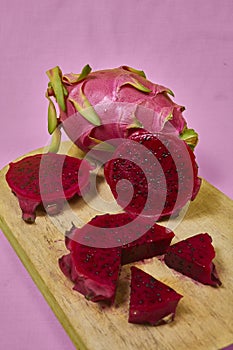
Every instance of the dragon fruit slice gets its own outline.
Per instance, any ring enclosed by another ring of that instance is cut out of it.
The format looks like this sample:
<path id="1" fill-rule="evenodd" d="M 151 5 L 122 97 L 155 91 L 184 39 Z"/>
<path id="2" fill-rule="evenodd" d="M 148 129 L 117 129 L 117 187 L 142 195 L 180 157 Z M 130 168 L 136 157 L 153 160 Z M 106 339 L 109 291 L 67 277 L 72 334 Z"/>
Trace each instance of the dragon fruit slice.
<path id="1" fill-rule="evenodd" d="M 80 228 L 73 227 L 67 234 L 66 243 L 68 249 L 70 249 L 70 241 L 71 239 L 80 243 L 80 244 L 103 248 L 114 247 L 122 247 L 121 265 L 123 265 L 145 259 L 151 258 L 158 255 L 164 254 L 169 246 L 174 234 L 171 230 L 155 223 L 148 225 L 148 220 L 143 220 L 139 217 L 131 216 L 127 213 L 120 213 L 118 214 L 105 214 L 94 217 L 89 223 Z"/>
<path id="2" fill-rule="evenodd" d="M 152 276 L 134 266 L 131 269 L 131 289 L 130 300 L 129 319 L 128 319 L 130 323 L 148 323 L 152 325 L 157 325 L 166 323 L 171 322 L 174 318 L 177 305 L 182 296 L 168 286 L 152 277 Z"/>
<path id="3" fill-rule="evenodd" d="M 73 289 L 84 295 L 87 299 L 93 302 L 103 302 L 110 305 L 114 302 L 118 278 L 120 272 L 121 262 L 121 248 L 96 248 L 83 245 L 73 240 L 69 240 L 68 246 L 70 250 L 70 254 L 62 256 L 59 260 L 59 265 L 62 271 L 70 280 L 74 282 L 74 287 Z"/>
<path id="4" fill-rule="evenodd" d="M 76 194 L 80 195 L 82 191 L 86 190 L 89 185 L 89 174 L 91 167 L 87 161 L 60 154 L 49 153 L 45 154 L 38 154 L 26 157 L 19 161 L 9 164 L 9 168 L 6 176 L 6 180 L 9 186 L 18 199 L 24 221 L 28 223 L 34 223 L 36 216 L 36 209 L 38 205 L 43 204 L 48 214 L 53 215 L 57 214 L 62 210 L 65 200 L 71 198 Z"/>
<path id="5" fill-rule="evenodd" d="M 204 284 L 215 286 L 220 286 L 221 282 L 219 279 L 215 266 L 212 261 L 215 256 L 215 252 L 213 247 L 211 243 L 213 238 L 207 233 L 201 233 L 181 241 L 169 247 L 165 256 L 165 263 L 170 267 L 185 275 L 186 275 Z"/>
<path id="6" fill-rule="evenodd" d="M 112 192 L 118 203 L 125 211 L 135 214 L 140 214 L 144 216 L 153 216 L 158 220 L 164 217 L 168 217 L 173 214 L 177 214 L 182 207 L 190 200 L 193 200 L 196 196 L 200 187 L 201 181 L 197 176 L 198 168 L 196 163 L 194 154 L 184 141 L 174 135 L 161 133 L 153 134 L 143 131 L 135 132 L 117 148 L 110 161 L 105 164 L 104 172 L 106 180 L 109 185 Z M 127 180 L 122 182 L 119 180 Z"/>
<path id="7" fill-rule="evenodd" d="M 193 149 L 198 141 L 198 134 L 192 129 L 188 129 L 187 124 L 182 114 L 184 107 L 176 104 L 170 99 L 168 95 L 174 96 L 171 90 L 167 88 L 153 83 L 147 80 L 143 71 L 139 71 L 128 66 L 91 72 L 91 67 L 87 64 L 79 75 L 72 73 L 63 75 L 61 69 L 57 66 L 47 71 L 49 82 L 46 96 L 49 100 L 48 117 L 48 128 L 50 135 L 55 132 L 57 125 L 61 124 L 72 141 L 85 152 L 87 152 L 102 141 L 107 141 L 113 139 L 127 137 L 129 129 L 137 127 L 143 128 L 151 132 L 158 132 L 162 130 L 168 132 L 174 133 L 185 140 Z M 57 119 L 57 112 L 53 100 L 58 104 L 59 116 Z"/>

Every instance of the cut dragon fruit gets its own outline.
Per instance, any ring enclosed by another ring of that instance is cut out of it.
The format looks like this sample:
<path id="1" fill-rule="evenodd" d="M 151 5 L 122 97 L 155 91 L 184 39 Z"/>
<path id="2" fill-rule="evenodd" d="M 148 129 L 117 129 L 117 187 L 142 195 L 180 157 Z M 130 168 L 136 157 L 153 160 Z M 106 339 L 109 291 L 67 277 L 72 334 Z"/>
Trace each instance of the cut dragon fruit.
<path id="1" fill-rule="evenodd" d="M 6 175 L 6 180 L 13 193 L 17 196 L 22 213 L 22 218 L 29 223 L 34 223 L 36 216 L 36 208 L 42 202 L 48 214 L 53 215 L 57 214 L 62 210 L 65 200 L 71 198 L 76 194 L 80 195 L 81 191 L 85 191 L 89 185 L 89 174 L 91 167 L 87 161 L 64 155 L 51 153 L 38 154 L 24 158 L 18 162 L 10 163 L 8 171 Z"/>
<path id="2" fill-rule="evenodd" d="M 171 90 L 167 88 L 153 83 L 146 79 L 144 72 L 132 68 L 127 66 L 122 66 L 118 68 L 102 70 L 91 73 L 90 65 L 86 65 L 80 74 L 76 74 L 72 73 L 63 75 L 61 70 L 58 66 L 46 71 L 50 81 L 46 94 L 49 101 L 48 118 L 48 127 L 50 134 L 54 133 L 58 124 L 62 125 L 66 132 L 74 143 L 84 151 L 87 152 L 102 141 L 107 141 L 113 139 L 127 137 L 129 130 L 136 127 L 143 128 L 151 132 L 157 132 L 164 131 L 168 133 L 172 132 L 187 142 L 193 149 L 198 141 L 198 134 L 192 129 L 188 129 L 187 124 L 182 114 L 184 107 L 173 102 L 167 95 L 173 95 Z M 54 97 L 59 107 L 59 118 L 57 118 L 56 111 L 53 101 Z"/>
<path id="3" fill-rule="evenodd" d="M 165 217 L 176 213 L 190 200 L 194 199 L 200 187 L 200 180 L 197 176 L 197 168 L 194 155 L 192 151 L 198 142 L 198 135 L 193 129 L 189 129 L 185 120 L 182 115 L 183 107 L 176 104 L 167 96 L 172 93 L 170 89 L 153 83 L 146 79 L 144 72 L 125 66 L 117 68 L 98 71 L 91 73 L 90 65 L 86 65 L 80 74 L 69 74 L 63 75 L 60 67 L 54 67 L 46 72 L 50 80 L 46 95 L 49 101 L 48 124 L 50 133 L 56 135 L 57 126 L 62 126 L 73 142 L 85 152 L 89 152 L 89 157 L 95 157 L 105 162 L 110 159 L 109 155 L 117 148 L 115 155 L 119 155 L 119 149 L 125 151 L 126 149 L 133 154 L 135 150 L 131 150 L 131 145 L 122 144 L 122 140 L 130 138 L 131 141 L 140 142 L 150 149 L 153 143 L 153 155 L 158 154 L 158 160 L 165 174 L 165 181 L 161 181 L 161 172 L 156 175 L 154 165 L 148 163 L 148 172 L 152 171 L 148 187 L 152 188 L 151 198 L 147 202 L 144 215 L 149 215 Z M 147 199 L 147 191 L 145 180 L 140 171 L 137 162 L 130 173 L 127 168 L 123 173 L 129 173 L 125 178 L 137 182 L 135 195 L 130 205 L 124 197 L 129 192 L 123 189 L 123 198 L 119 200 L 115 187 L 115 183 L 121 176 L 121 169 L 116 169 L 116 174 L 112 174 L 111 167 L 107 165 L 105 174 L 115 197 L 126 211 L 136 214 L 141 213 Z M 146 136 L 140 136 L 145 132 L 161 135 L 160 142 L 163 148 L 156 150 L 156 146 L 160 147 L 159 141 L 145 141 Z M 171 149 L 166 147 L 166 140 L 174 151 L 178 147 L 177 157 L 181 157 L 178 162 L 176 155 L 171 156 Z M 58 104 L 60 113 L 58 119 L 53 102 L 54 98 Z M 148 160 L 141 154 L 141 162 Z M 176 187 L 179 179 L 179 189 Z M 133 161 L 137 160 L 136 153 Z M 164 189 L 168 185 L 166 194 Z M 161 207 L 164 201 L 164 208 Z M 112 164 L 111 160 L 108 164 Z"/>
<path id="4" fill-rule="evenodd" d="M 153 134 L 143 131 L 135 132 L 117 148 L 111 160 L 105 164 L 104 173 L 111 190 L 119 205 L 126 211 L 132 214 L 140 214 L 146 216 L 152 216 L 158 219 L 178 213 L 181 208 L 190 200 L 193 200 L 197 194 L 200 187 L 201 180 L 197 175 L 198 170 L 194 154 L 184 141 L 180 140 L 176 135 L 168 134 Z M 122 183 L 118 180 L 128 180 Z M 132 199 L 129 197 L 132 191 Z"/>
<path id="5" fill-rule="evenodd" d="M 81 244 L 101 248 L 122 247 L 122 255 L 121 264 L 123 265 L 137 261 L 150 258 L 159 255 L 164 254 L 169 246 L 174 234 L 170 229 L 156 224 L 148 225 L 148 222 L 138 217 L 131 216 L 127 213 L 121 213 L 119 214 L 107 214 L 96 216 L 87 224 L 81 228 L 73 227 L 69 233 L 67 233 L 66 243 L 68 248 L 70 239 L 77 241 Z"/>
<path id="6" fill-rule="evenodd" d="M 181 273 L 194 279 L 204 284 L 215 286 L 220 286 L 221 282 L 219 279 L 214 263 L 212 261 L 215 256 L 215 252 L 213 247 L 211 243 L 213 238 L 207 233 L 201 233 L 194 236 L 190 237 L 175 244 L 169 247 L 165 256 L 165 263 L 170 267 Z"/>
<path id="7" fill-rule="evenodd" d="M 155 223 L 152 227 L 139 238 L 129 243 L 123 245 L 122 254 L 122 265 L 142 260 L 147 259 L 160 255 L 164 254 L 169 246 L 173 237 L 174 237 L 174 233 L 169 229 L 165 227 L 161 226 Z M 137 227 L 135 227 L 135 231 L 131 233 L 131 238 L 140 228 L 140 226 L 137 222 Z"/>
<path id="8" fill-rule="evenodd" d="M 168 286 L 152 277 L 152 276 L 141 270 L 136 267 L 131 267 L 131 287 L 130 302 L 129 317 L 128 321 L 131 323 L 148 323 L 152 325 L 157 325 L 166 323 L 170 322 L 174 319 L 177 305 L 182 296 Z"/>
<path id="9" fill-rule="evenodd" d="M 64 256 L 59 259 L 59 265 L 64 274 L 74 282 L 74 287 L 73 289 L 84 295 L 87 299 L 93 302 L 103 302 L 110 305 L 114 302 L 118 278 L 120 272 L 121 252 L 121 248 L 96 248 L 83 245 L 73 240 L 69 240 L 68 246 L 70 250 L 70 254 Z"/>

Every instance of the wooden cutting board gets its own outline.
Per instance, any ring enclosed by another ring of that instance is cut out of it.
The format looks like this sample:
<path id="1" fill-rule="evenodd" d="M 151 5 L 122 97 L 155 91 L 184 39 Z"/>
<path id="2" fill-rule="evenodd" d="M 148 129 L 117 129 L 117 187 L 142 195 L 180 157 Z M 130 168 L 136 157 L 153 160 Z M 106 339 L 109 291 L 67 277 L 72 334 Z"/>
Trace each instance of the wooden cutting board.
<path id="1" fill-rule="evenodd" d="M 80 294 L 72 290 L 73 284 L 60 272 L 57 261 L 59 257 L 67 252 L 64 243 L 64 235 L 61 230 L 66 224 L 67 215 L 59 215 L 52 220 L 39 210 L 35 225 L 29 225 L 23 222 L 17 200 L 5 182 L 5 176 L 8 166 L 0 171 L 0 227 L 50 306 L 77 348 L 81 350 L 101 350 L 105 349 L 118 350 L 139 350 L 206 349 L 219 349 L 233 343 L 233 274 L 232 270 L 233 254 L 233 204 L 231 200 L 203 179 L 201 189 L 195 201 L 191 203 L 185 216 L 175 230 L 176 237 L 173 242 L 177 241 L 200 232 L 208 232 L 212 237 L 216 253 L 215 264 L 223 285 L 217 288 L 200 284 L 169 269 L 157 258 L 134 264 L 173 288 L 184 296 L 178 305 L 175 320 L 169 324 L 157 327 L 128 324 L 128 317 L 129 287 L 130 266 L 123 267 L 120 279 L 115 305 L 110 308 L 101 308 L 98 304 L 89 302 Z M 87 222 L 92 217 L 100 213 L 92 206 L 88 205 L 79 197 L 70 202 L 71 209 L 64 209 L 68 216 L 76 217 L 78 221 Z M 99 175 L 97 188 L 102 197 L 107 201 L 111 200 L 112 196 L 103 178 Z M 75 149 L 70 148 L 70 154 L 78 154 Z M 32 153 L 38 153 L 42 150 L 38 150 Z M 92 198 L 93 204 L 97 198 Z"/>

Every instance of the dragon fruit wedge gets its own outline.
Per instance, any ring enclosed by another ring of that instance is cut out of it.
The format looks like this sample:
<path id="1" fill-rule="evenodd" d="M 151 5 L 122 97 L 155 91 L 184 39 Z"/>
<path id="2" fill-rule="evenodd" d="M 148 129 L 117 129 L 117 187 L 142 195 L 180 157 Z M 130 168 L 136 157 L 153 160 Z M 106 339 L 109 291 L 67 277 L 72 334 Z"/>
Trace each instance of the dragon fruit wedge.
<path id="1" fill-rule="evenodd" d="M 174 96 L 171 90 L 167 88 L 153 83 L 146 79 L 144 72 L 125 66 L 117 68 L 91 72 L 91 67 L 87 64 L 79 74 L 72 73 L 63 75 L 61 69 L 57 66 L 47 71 L 49 82 L 46 94 L 49 102 L 48 115 L 48 130 L 50 134 L 56 133 L 57 127 L 62 125 L 64 129 L 70 138 L 78 147 L 87 152 L 96 145 L 108 140 L 127 137 L 129 130 L 135 128 L 143 128 L 151 132 L 157 132 L 164 131 L 175 134 L 186 141 L 193 150 L 198 140 L 198 135 L 193 129 L 189 129 L 185 120 L 182 114 L 184 107 L 173 102 L 168 95 Z M 57 111 L 55 107 L 54 99 L 58 106 L 59 115 L 57 118 Z"/>
<path id="2" fill-rule="evenodd" d="M 221 282 L 219 279 L 215 266 L 212 261 L 215 256 L 215 252 L 213 247 L 211 243 L 213 238 L 207 233 L 201 233 L 181 241 L 169 247 L 165 256 L 165 263 L 170 267 L 185 275 L 190 277 L 204 284 L 215 286 L 220 286 Z"/>
<path id="3" fill-rule="evenodd" d="M 112 192 L 119 205 L 126 211 L 132 214 L 139 214 L 142 216 L 151 216 L 158 220 L 162 218 L 177 214 L 182 207 L 190 200 L 195 198 L 200 188 L 201 180 L 197 175 L 198 169 L 194 154 L 190 148 L 184 141 L 176 137 L 176 135 L 160 133 L 154 134 L 141 130 L 134 133 L 117 148 L 110 161 L 105 164 L 104 172 L 106 180 L 109 185 Z"/>
<path id="4" fill-rule="evenodd" d="M 117 247 L 122 247 L 121 264 L 122 265 L 164 254 L 169 246 L 174 234 L 171 230 L 155 223 L 148 225 L 148 221 L 135 216 L 131 216 L 127 213 L 120 213 L 118 214 L 107 214 L 96 216 L 87 224 L 80 228 L 73 227 L 66 235 L 66 244 L 68 249 L 70 249 L 70 241 L 71 239 L 80 243 L 81 244 L 100 248 Z"/>
<path id="5" fill-rule="evenodd" d="M 26 157 L 16 162 L 9 164 L 9 168 L 6 176 L 6 180 L 13 193 L 17 196 L 22 213 L 23 220 L 28 223 L 34 223 L 36 216 L 36 209 L 42 202 L 45 209 L 49 215 L 54 215 L 58 213 L 62 210 L 65 201 L 77 194 L 79 195 L 89 187 L 89 174 L 91 167 L 87 161 L 60 154 L 48 153 L 44 154 L 38 154 Z"/>
<path id="6" fill-rule="evenodd" d="M 133 266 L 131 269 L 131 287 L 130 302 L 129 317 L 128 321 L 131 323 L 148 323 L 152 325 L 158 325 L 170 322 L 174 319 L 177 305 L 182 296 L 175 291 L 171 288 L 163 283 L 157 280 L 150 275 L 138 268 Z"/>
<path id="7" fill-rule="evenodd" d="M 121 248 L 96 248 L 83 245 L 73 240 L 69 240 L 68 246 L 71 253 L 65 255 L 59 259 L 59 265 L 62 271 L 70 280 L 74 282 L 74 287 L 73 289 L 84 295 L 87 299 L 93 302 L 103 302 L 110 305 L 114 302 L 117 284 L 121 266 Z"/>

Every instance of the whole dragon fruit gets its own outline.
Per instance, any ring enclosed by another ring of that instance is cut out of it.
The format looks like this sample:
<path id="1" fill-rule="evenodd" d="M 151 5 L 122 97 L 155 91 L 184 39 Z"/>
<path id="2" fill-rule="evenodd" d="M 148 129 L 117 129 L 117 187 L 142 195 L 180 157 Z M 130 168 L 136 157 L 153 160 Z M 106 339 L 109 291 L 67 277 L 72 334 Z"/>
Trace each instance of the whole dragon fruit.
<path id="1" fill-rule="evenodd" d="M 129 319 L 128 319 L 130 323 L 148 323 L 152 325 L 157 325 L 166 323 L 171 322 L 174 318 L 177 305 L 182 296 L 174 290 L 165 284 L 157 280 L 150 275 L 138 268 L 133 266 L 131 269 L 131 289 L 130 300 Z"/>
<path id="2" fill-rule="evenodd" d="M 113 155 L 111 160 L 107 162 L 104 169 L 105 177 L 117 202 L 128 212 L 134 214 L 140 214 L 144 216 L 152 216 L 157 220 L 177 213 L 189 200 L 193 200 L 196 196 L 200 187 L 201 181 L 197 174 L 197 167 L 194 154 L 188 145 L 182 140 L 171 134 L 158 133 L 154 134 L 141 130 L 134 133 L 118 147 Z"/>
<path id="3" fill-rule="evenodd" d="M 114 139 L 127 137 L 131 129 L 138 128 L 143 128 L 151 132 L 156 132 L 165 131 L 170 133 L 174 133 L 189 144 L 193 150 L 198 140 L 197 133 L 192 129 L 188 129 L 187 124 L 182 114 L 184 107 L 173 102 L 168 95 L 174 96 L 171 90 L 167 88 L 153 83 L 146 79 L 145 73 L 127 66 L 123 66 L 113 69 L 109 69 L 92 72 L 90 66 L 86 65 L 80 74 L 76 74 L 72 73 L 63 75 L 61 70 L 58 66 L 46 71 L 50 80 L 46 94 L 49 101 L 48 116 L 48 127 L 49 133 L 54 135 L 54 140 L 59 140 L 58 136 L 60 128 L 56 127 L 62 125 L 69 137 L 78 147 L 87 152 L 92 148 L 97 145 L 99 150 L 110 149 L 108 142 L 101 146 L 102 141 L 108 141 Z M 59 107 L 59 116 L 57 119 L 57 112 L 53 100 L 54 97 Z"/>
<path id="4" fill-rule="evenodd" d="M 36 209 L 42 202 L 48 214 L 53 215 L 59 213 L 62 209 L 65 201 L 77 194 L 79 195 L 89 187 L 89 173 L 92 168 L 86 160 L 82 160 L 72 157 L 60 154 L 50 153 L 38 154 L 26 157 L 16 162 L 10 163 L 8 171 L 6 175 L 6 180 L 13 193 L 17 196 L 22 213 L 23 220 L 28 223 L 34 223 L 36 216 Z"/>

